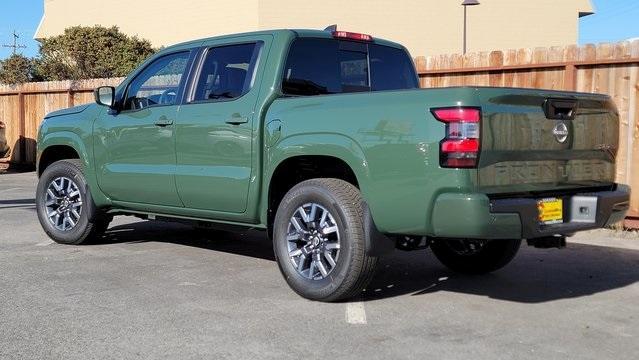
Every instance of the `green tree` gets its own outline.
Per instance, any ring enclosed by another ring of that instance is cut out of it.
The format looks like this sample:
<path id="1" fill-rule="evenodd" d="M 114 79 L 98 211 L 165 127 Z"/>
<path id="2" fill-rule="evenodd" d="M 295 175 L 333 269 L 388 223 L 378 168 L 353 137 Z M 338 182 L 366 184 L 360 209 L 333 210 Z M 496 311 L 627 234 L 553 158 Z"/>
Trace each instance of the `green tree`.
<path id="1" fill-rule="evenodd" d="M 65 29 L 64 34 L 41 40 L 40 57 L 37 62 L 37 73 L 45 80 L 76 80 L 83 79 L 117 77 L 124 76 L 137 67 L 142 61 L 155 52 L 150 43 L 146 40 L 128 36 L 120 31 L 117 27 L 109 27 L 98 26 L 88 27 L 76 26 Z"/>
<path id="2" fill-rule="evenodd" d="M 35 61 L 20 54 L 14 54 L 6 59 L 0 61 L 0 83 L 7 84 L 18 84 L 39 79 L 35 71 Z"/>

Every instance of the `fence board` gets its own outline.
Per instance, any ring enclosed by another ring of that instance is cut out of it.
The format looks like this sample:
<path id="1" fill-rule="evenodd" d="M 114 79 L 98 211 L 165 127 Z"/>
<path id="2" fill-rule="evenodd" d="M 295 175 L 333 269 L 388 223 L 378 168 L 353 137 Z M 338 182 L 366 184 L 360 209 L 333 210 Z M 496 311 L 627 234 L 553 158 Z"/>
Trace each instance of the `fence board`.
<path id="1" fill-rule="evenodd" d="M 630 176 L 629 184 L 635 191 L 631 193 L 631 212 L 634 214 L 639 214 L 639 125 L 639 67 L 635 66 L 630 69 L 629 84 L 629 100 L 628 104 L 629 122 L 628 145 L 632 147 L 630 152 L 631 158 L 627 160 L 627 165 Z M 639 41 L 635 41 L 630 46 L 630 57 L 635 58 L 639 57 Z"/>

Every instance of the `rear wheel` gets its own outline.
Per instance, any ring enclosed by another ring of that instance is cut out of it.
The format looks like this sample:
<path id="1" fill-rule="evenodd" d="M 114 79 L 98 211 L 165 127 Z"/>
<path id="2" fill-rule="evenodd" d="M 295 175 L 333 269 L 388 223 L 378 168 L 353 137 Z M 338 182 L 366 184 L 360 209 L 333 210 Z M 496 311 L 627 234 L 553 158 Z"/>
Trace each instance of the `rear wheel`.
<path id="1" fill-rule="evenodd" d="M 431 245 L 431 249 L 440 262 L 452 270 L 457 272 L 469 274 L 483 274 L 495 271 L 507 265 L 515 256 L 520 248 L 521 240 L 489 240 L 467 239 L 436 239 Z"/>
<path id="2" fill-rule="evenodd" d="M 59 243 L 77 245 L 94 239 L 103 233 L 107 228 L 112 218 L 97 210 L 89 192 L 82 170 L 81 162 L 77 159 L 57 161 L 46 168 L 39 180 L 36 192 L 36 203 L 38 218 L 45 232 L 50 238 Z"/>
<path id="3" fill-rule="evenodd" d="M 349 183 L 338 179 L 313 179 L 298 184 L 287 193 L 279 206 L 274 223 L 274 250 L 280 270 L 291 288 L 305 298 L 321 301 L 335 301 L 349 298 L 359 294 L 371 279 L 378 259 L 370 256 L 366 253 L 366 242 L 364 228 L 364 206 L 358 189 Z"/>

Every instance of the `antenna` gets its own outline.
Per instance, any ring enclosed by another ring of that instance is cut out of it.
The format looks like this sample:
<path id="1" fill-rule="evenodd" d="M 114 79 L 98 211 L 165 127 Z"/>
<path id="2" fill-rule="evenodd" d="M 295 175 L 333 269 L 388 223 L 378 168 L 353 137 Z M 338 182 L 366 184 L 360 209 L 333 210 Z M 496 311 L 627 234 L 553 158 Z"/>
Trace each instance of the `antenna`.
<path id="1" fill-rule="evenodd" d="M 334 25 L 331 25 L 325 28 L 324 31 L 333 32 L 337 31 L 337 24 L 332 24 Z"/>
<path id="2" fill-rule="evenodd" d="M 16 31 L 14 30 L 12 36 L 13 34 L 13 43 L 11 44 L 3 44 L 2 47 L 8 48 L 12 48 L 12 54 L 15 55 L 18 49 L 21 49 L 26 48 L 28 47 L 22 44 L 18 44 L 18 40 L 20 37 Z"/>

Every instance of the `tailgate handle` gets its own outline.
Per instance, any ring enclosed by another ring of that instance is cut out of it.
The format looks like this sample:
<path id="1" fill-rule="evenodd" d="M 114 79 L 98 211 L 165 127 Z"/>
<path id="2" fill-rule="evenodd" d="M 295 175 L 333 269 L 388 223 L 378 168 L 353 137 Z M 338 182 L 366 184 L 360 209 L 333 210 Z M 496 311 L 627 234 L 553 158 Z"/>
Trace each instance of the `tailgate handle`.
<path id="1" fill-rule="evenodd" d="M 544 110 L 546 118 L 554 120 L 572 120 L 575 118 L 578 101 L 577 100 L 561 99 L 546 99 L 544 106 Z"/>

